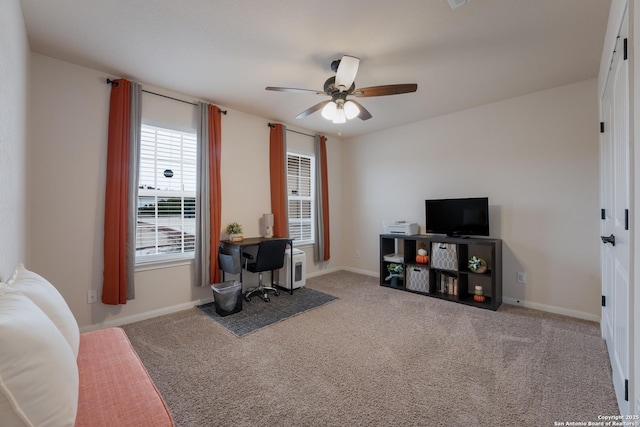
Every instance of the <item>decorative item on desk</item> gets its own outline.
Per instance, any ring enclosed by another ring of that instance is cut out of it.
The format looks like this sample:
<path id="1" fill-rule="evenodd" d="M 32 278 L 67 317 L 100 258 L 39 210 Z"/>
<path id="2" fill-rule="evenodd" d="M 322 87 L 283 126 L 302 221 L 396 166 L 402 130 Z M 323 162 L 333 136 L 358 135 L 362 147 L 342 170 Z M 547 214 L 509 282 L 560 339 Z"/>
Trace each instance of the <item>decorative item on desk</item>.
<path id="1" fill-rule="evenodd" d="M 268 238 L 272 238 L 273 236 L 274 215 L 271 213 L 265 213 L 267 214 L 263 214 L 263 219 L 265 230 L 265 235 L 264 237 Z"/>
<path id="2" fill-rule="evenodd" d="M 479 258 L 474 255 L 469 259 L 468 263 L 468 267 L 470 271 L 478 273 L 485 273 L 487 270 L 487 264 L 485 260 L 481 258 Z"/>
<path id="3" fill-rule="evenodd" d="M 390 281 L 391 286 L 397 286 L 399 281 L 403 280 L 403 276 L 404 268 L 402 264 L 390 263 L 387 267 L 389 274 L 385 279 L 385 281 Z"/>
<path id="4" fill-rule="evenodd" d="M 225 231 L 229 236 L 229 240 L 233 242 L 241 241 L 243 240 L 242 231 L 242 226 L 236 222 L 235 222 L 228 224 L 225 230 Z"/>

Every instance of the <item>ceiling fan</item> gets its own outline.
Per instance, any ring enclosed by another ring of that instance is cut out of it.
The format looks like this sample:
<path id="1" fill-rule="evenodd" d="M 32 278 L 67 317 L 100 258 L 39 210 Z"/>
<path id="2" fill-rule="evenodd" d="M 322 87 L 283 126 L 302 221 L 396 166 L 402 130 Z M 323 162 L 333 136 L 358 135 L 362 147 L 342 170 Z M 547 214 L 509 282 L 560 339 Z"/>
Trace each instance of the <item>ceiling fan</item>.
<path id="1" fill-rule="evenodd" d="M 331 69 L 337 74 L 324 82 L 324 91 L 281 87 L 266 87 L 267 90 L 294 93 L 328 95 L 332 99 L 323 101 L 314 105 L 297 115 L 297 119 L 306 117 L 313 113 L 322 109 L 322 116 L 336 123 L 345 123 L 347 119 L 359 118 L 366 121 L 372 117 L 368 110 L 359 103 L 347 96 L 364 97 L 385 96 L 415 92 L 418 84 L 398 84 L 377 86 L 362 88 L 356 88 L 354 80 L 358 70 L 360 60 L 356 57 L 346 55 L 338 60 L 334 60 L 331 64 Z"/>

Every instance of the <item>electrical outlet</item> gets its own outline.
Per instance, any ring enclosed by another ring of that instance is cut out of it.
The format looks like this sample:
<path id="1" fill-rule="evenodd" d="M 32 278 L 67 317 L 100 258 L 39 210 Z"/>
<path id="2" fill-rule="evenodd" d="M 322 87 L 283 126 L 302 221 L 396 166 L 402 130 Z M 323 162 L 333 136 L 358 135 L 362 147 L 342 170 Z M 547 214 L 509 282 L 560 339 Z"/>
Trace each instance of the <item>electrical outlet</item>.
<path id="1" fill-rule="evenodd" d="M 524 272 L 518 272 L 517 275 L 517 282 L 521 284 L 525 284 L 526 282 L 526 273 Z"/>
<path id="2" fill-rule="evenodd" d="M 89 290 L 87 294 L 87 303 L 90 304 L 97 303 L 97 298 L 98 298 L 97 294 L 97 290 Z"/>

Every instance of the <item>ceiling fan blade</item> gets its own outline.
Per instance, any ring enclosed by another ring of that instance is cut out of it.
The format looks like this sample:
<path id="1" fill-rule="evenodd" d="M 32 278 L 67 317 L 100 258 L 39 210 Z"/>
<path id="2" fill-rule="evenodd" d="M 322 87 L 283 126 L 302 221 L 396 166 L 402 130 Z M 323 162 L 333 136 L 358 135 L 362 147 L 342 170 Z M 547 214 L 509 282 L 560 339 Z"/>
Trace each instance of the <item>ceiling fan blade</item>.
<path id="1" fill-rule="evenodd" d="M 292 93 L 309 94 L 325 95 L 327 94 L 323 91 L 307 89 L 290 88 L 282 87 L 266 87 L 265 90 L 284 92 Z"/>
<path id="2" fill-rule="evenodd" d="M 356 101 L 352 99 L 348 100 L 353 103 L 359 108 L 360 112 L 358 116 L 357 117 L 364 121 L 369 119 L 373 117 L 372 116 L 368 110 L 366 108 Z"/>
<path id="3" fill-rule="evenodd" d="M 341 91 L 345 91 L 350 88 L 354 81 L 358 70 L 359 64 L 359 58 L 351 56 L 346 55 L 341 58 L 336 74 L 335 84 Z"/>
<path id="4" fill-rule="evenodd" d="M 359 88 L 354 91 L 353 95 L 359 97 L 364 97 L 383 96 L 401 94 L 415 92 L 417 89 L 417 84 L 397 84 L 393 85 L 388 85 L 378 86 L 363 88 Z"/>
<path id="5" fill-rule="evenodd" d="M 317 111 L 322 109 L 325 105 L 332 101 L 330 100 L 326 100 L 314 105 L 296 116 L 296 119 L 304 118 Z"/>

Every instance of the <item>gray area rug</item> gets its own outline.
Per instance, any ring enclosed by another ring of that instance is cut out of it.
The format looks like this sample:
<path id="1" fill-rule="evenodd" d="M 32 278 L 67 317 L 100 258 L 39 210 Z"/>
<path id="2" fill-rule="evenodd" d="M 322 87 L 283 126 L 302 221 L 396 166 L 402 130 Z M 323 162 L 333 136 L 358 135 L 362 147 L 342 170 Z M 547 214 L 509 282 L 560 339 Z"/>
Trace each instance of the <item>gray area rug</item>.
<path id="1" fill-rule="evenodd" d="M 225 316 L 217 315 L 213 302 L 198 306 L 199 309 L 235 335 L 241 337 L 260 329 L 325 304 L 338 298 L 310 288 L 295 289 L 292 295 L 285 291 L 280 291 L 279 297 L 269 293 L 270 302 L 265 302 L 257 295 L 253 297 L 250 302 L 243 301 L 243 308 L 240 312 Z"/>

